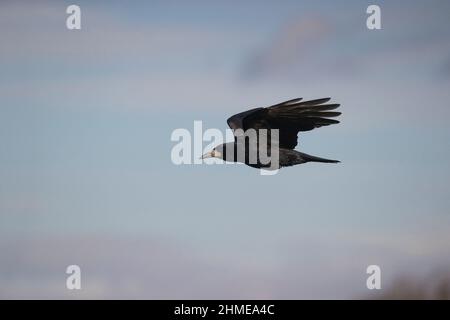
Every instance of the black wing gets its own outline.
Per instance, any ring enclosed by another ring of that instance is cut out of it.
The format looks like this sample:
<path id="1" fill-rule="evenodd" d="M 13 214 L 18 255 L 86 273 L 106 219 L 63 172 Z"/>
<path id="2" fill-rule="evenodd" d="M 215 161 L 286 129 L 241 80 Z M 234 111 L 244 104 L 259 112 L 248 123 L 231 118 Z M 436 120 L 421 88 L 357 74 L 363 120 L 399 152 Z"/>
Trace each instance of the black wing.
<path id="1" fill-rule="evenodd" d="M 330 98 L 326 98 L 302 102 L 302 98 L 297 98 L 264 108 L 256 108 L 234 115 L 227 120 L 229 127 L 234 130 L 241 129 L 244 131 L 251 128 L 256 129 L 279 129 L 279 144 L 281 148 L 294 149 L 297 144 L 297 134 L 301 131 L 309 131 L 315 128 L 339 123 L 339 121 L 329 118 L 338 116 L 342 113 L 330 111 L 339 107 L 339 104 L 324 104 L 330 100 Z"/>

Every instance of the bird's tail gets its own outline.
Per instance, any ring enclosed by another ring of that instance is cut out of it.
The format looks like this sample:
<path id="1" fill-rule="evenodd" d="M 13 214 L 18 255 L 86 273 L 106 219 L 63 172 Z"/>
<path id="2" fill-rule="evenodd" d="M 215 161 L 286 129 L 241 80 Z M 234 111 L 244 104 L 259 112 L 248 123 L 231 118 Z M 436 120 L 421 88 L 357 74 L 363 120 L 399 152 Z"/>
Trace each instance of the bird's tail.
<path id="1" fill-rule="evenodd" d="M 305 162 L 313 162 L 330 163 L 338 163 L 341 161 L 335 160 L 327 159 L 314 156 L 303 153 L 300 153 L 302 158 L 304 161 Z"/>

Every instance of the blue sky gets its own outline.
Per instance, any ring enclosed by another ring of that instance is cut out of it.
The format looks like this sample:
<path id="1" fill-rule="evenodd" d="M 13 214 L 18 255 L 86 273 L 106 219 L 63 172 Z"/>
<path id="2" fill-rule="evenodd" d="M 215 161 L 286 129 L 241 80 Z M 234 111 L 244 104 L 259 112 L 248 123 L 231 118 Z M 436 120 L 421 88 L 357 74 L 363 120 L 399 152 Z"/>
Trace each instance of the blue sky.
<path id="1" fill-rule="evenodd" d="M 365 268 L 370 264 L 380 264 L 387 283 L 404 274 L 419 276 L 448 265 L 450 233 L 448 183 L 450 176 L 448 119 L 450 42 L 447 14 L 450 5 L 445 1 L 378 2 L 382 10 L 382 30 L 370 31 L 365 27 L 367 1 L 326 2 L 308 1 L 264 2 L 248 1 L 237 6 L 226 2 L 133 2 L 126 6 L 121 2 L 78 2 L 82 11 L 82 31 L 65 30 L 65 7 L 73 2 L 2 2 L 0 13 L 0 146 L 0 222 L 1 258 L 0 271 L 0 297 L 125 298 L 336 298 L 365 296 Z M 342 124 L 300 135 L 299 149 L 307 153 L 342 160 L 340 165 L 309 164 L 281 170 L 279 174 L 268 178 L 245 166 L 174 166 L 170 159 L 172 131 L 177 128 L 192 129 L 194 120 L 202 120 L 204 128 L 226 129 L 226 117 L 248 108 L 267 105 L 299 96 L 309 99 L 329 96 L 342 105 Z M 80 264 L 87 278 L 80 293 L 67 292 L 63 285 L 67 264 Z"/>

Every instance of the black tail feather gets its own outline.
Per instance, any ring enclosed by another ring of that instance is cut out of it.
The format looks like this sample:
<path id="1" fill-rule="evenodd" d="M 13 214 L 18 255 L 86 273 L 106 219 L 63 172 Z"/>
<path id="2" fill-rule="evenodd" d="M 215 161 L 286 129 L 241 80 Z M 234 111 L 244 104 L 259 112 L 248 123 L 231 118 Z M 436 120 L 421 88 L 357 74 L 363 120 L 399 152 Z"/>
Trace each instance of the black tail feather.
<path id="1" fill-rule="evenodd" d="M 330 163 L 340 163 L 340 161 L 336 160 L 327 159 L 314 156 L 309 155 L 304 153 L 301 153 L 301 156 L 305 162 L 313 162 Z"/>

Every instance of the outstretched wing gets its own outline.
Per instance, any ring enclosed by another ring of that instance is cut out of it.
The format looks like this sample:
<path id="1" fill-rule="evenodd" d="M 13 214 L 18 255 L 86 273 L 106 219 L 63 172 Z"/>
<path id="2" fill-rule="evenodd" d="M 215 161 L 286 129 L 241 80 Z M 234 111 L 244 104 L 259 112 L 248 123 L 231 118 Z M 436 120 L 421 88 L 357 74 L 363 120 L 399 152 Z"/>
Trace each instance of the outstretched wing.
<path id="1" fill-rule="evenodd" d="M 339 107 L 339 104 L 324 104 L 331 99 L 327 98 L 307 101 L 302 101 L 302 98 L 297 98 L 264 108 L 256 108 L 234 115 L 227 120 L 229 127 L 234 130 L 241 129 L 244 131 L 251 128 L 256 129 L 279 129 L 279 144 L 281 148 L 294 149 L 297 144 L 297 134 L 301 131 L 309 131 L 319 127 L 339 123 L 339 121 L 330 118 L 339 116 L 342 113 L 330 111 Z"/>

